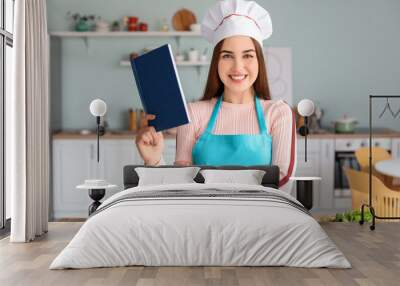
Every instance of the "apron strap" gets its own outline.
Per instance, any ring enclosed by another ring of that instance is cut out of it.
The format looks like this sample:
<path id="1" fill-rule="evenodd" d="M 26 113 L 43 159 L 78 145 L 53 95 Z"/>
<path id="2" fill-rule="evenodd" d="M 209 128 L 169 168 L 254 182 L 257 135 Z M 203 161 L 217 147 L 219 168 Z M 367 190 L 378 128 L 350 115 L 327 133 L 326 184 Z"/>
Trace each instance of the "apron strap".
<path id="1" fill-rule="evenodd" d="M 262 109 L 261 105 L 257 96 L 255 94 L 255 101 L 257 116 L 259 126 L 261 135 L 262 134 L 268 134 L 268 130 L 267 130 L 265 122 L 264 113 Z"/>
<path id="2" fill-rule="evenodd" d="M 212 133 L 213 130 L 215 125 L 217 116 L 221 105 L 222 99 L 222 94 L 218 99 L 215 105 L 210 119 L 207 126 L 206 131 L 206 132 L 211 133 Z"/>

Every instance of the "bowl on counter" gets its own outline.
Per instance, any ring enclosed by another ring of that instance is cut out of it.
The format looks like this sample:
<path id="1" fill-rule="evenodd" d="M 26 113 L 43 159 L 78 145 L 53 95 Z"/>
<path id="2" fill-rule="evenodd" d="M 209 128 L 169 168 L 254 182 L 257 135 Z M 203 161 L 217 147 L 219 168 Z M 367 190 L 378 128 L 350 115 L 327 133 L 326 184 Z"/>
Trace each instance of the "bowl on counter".
<path id="1" fill-rule="evenodd" d="M 334 125 L 335 133 L 353 133 L 355 132 L 355 128 L 358 123 L 357 119 L 344 117 L 342 118 L 332 122 Z"/>

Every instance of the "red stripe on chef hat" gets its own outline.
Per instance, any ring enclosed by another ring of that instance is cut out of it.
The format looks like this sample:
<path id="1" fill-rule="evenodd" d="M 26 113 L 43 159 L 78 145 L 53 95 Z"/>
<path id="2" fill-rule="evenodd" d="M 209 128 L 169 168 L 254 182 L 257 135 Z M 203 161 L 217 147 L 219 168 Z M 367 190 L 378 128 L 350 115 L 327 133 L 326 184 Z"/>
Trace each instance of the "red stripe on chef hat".
<path id="1" fill-rule="evenodd" d="M 233 16 L 239 16 L 246 17 L 248 19 L 252 20 L 261 32 L 261 29 L 259 25 L 258 24 L 255 19 L 252 18 L 247 15 L 239 14 L 235 13 L 231 13 L 233 14 L 230 14 L 224 17 L 220 23 L 214 30 L 215 31 L 223 24 L 224 20 L 225 20 L 230 17 Z"/>

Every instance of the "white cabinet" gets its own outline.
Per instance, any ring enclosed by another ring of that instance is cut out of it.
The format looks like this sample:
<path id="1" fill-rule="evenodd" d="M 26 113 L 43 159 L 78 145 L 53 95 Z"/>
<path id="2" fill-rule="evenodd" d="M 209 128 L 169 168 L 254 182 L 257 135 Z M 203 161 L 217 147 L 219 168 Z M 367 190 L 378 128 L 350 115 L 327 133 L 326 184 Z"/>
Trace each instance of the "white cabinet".
<path id="1" fill-rule="evenodd" d="M 319 183 L 319 209 L 329 209 L 333 208 L 334 200 L 334 173 L 335 163 L 334 139 L 320 139 L 320 175 L 319 175 L 322 179 Z"/>
<path id="2" fill-rule="evenodd" d="M 297 167 L 295 172 L 295 176 L 314 176 L 321 177 L 322 181 L 313 181 L 313 210 L 331 209 L 333 205 L 334 173 L 334 139 L 307 139 L 307 162 L 305 162 L 305 139 L 300 137 L 297 141 Z"/>
<path id="3" fill-rule="evenodd" d="M 51 217 L 54 219 L 80 217 L 87 217 L 88 213 L 88 207 L 92 202 L 88 195 L 88 191 L 76 189 L 76 186 L 83 183 L 85 179 L 105 179 L 111 183 L 119 186 L 114 190 L 107 190 L 105 198 L 123 189 L 123 166 L 130 164 L 143 164 L 133 140 L 110 140 L 108 139 L 100 141 L 100 163 L 97 162 L 97 141 L 94 139 L 57 139 L 53 141 L 53 173 Z"/>
<path id="4" fill-rule="evenodd" d="M 86 191 L 76 189 L 76 185 L 81 183 L 86 179 L 96 177 L 96 168 L 94 158 L 96 151 L 94 141 L 90 140 L 53 140 L 53 174 L 52 178 L 53 182 L 52 195 L 52 218 L 73 217 L 87 217 L 87 209 L 90 203 L 90 199 Z"/>
<path id="5" fill-rule="evenodd" d="M 320 153 L 320 140 L 316 139 L 307 139 L 307 162 L 305 162 L 305 140 L 302 138 L 298 138 L 297 143 L 297 163 L 296 176 L 315 176 L 319 173 Z"/>

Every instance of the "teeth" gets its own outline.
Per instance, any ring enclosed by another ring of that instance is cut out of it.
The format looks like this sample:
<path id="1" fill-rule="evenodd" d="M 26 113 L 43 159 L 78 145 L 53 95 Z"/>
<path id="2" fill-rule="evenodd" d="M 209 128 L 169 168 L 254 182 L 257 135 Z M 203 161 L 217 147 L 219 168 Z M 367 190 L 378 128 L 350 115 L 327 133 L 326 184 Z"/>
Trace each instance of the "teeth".
<path id="1" fill-rule="evenodd" d="M 235 76 L 231 75 L 231 78 L 234 80 L 243 80 L 245 77 L 245 75 Z"/>

